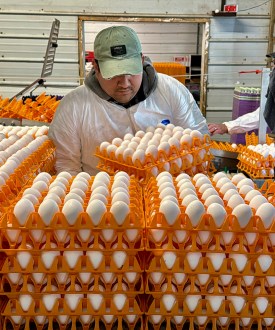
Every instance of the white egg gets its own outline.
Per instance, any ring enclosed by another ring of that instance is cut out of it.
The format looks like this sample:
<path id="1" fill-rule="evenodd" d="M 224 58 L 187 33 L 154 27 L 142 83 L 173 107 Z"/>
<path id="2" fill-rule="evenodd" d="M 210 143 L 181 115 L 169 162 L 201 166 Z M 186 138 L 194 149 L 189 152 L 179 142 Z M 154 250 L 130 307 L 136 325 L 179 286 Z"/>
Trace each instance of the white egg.
<path id="1" fill-rule="evenodd" d="M 194 189 L 188 188 L 184 188 L 180 193 L 180 194 L 179 198 L 183 201 L 187 196 L 189 196 L 193 195 L 197 197 L 196 199 L 198 199 L 198 197 L 196 191 L 192 190 Z M 184 205 L 183 203 L 182 205 Z"/>
<path id="2" fill-rule="evenodd" d="M 191 180 L 191 177 L 186 173 L 183 173 L 179 174 L 176 178 L 176 182 L 179 182 L 183 179 L 187 179 Z"/>
<path id="3" fill-rule="evenodd" d="M 238 174 L 234 174 L 231 179 L 232 183 L 236 185 L 237 185 L 240 180 L 241 182 L 241 180 L 246 178 L 246 176 L 242 173 L 236 173 Z"/>
<path id="4" fill-rule="evenodd" d="M 51 187 L 48 191 L 48 194 L 55 194 L 61 198 L 61 199 L 65 197 L 66 193 L 60 186 L 56 186 L 52 188 Z"/>
<path id="5" fill-rule="evenodd" d="M 204 201 L 209 197 L 214 195 L 219 196 L 218 192 L 212 187 L 208 187 L 208 188 L 204 190 L 202 194 L 201 199 Z"/>
<path id="6" fill-rule="evenodd" d="M 226 211 L 224 207 L 218 203 L 211 203 L 207 208 L 207 214 L 211 215 L 217 227 L 218 228 L 222 226 L 227 216 L 227 215 Z"/>
<path id="7" fill-rule="evenodd" d="M 90 218 L 93 224 L 96 226 L 99 224 L 102 218 L 105 214 L 107 210 L 106 205 L 100 200 L 95 200 L 97 199 L 93 200 L 87 205 L 86 211 Z"/>
<path id="8" fill-rule="evenodd" d="M 21 198 L 15 205 L 13 211 L 13 213 L 18 222 L 21 226 L 23 226 L 25 225 L 27 220 L 31 213 L 35 211 L 35 209 L 33 203 L 28 199 Z"/>
<path id="9" fill-rule="evenodd" d="M 161 201 L 159 208 L 159 212 L 163 214 L 166 220 L 169 225 L 173 225 L 177 219 L 180 213 L 179 205 L 170 200 L 163 200 L 165 201 Z"/>
<path id="10" fill-rule="evenodd" d="M 50 226 L 49 225 L 53 218 L 56 213 L 59 212 L 59 208 L 57 204 L 54 200 L 49 199 L 45 199 L 40 205 L 38 209 L 38 213 L 46 226 Z"/>
<path id="11" fill-rule="evenodd" d="M 69 225 L 73 225 L 76 221 L 80 213 L 83 212 L 83 207 L 81 203 L 78 200 L 70 199 L 64 205 L 62 209 L 62 212 L 67 220 L 67 221 Z"/>
<path id="12" fill-rule="evenodd" d="M 221 179 L 223 177 L 227 177 L 226 173 L 224 172 L 217 172 L 215 175 L 214 173 L 213 180 L 216 184 L 220 178 Z"/>
<path id="13" fill-rule="evenodd" d="M 237 192 L 237 187 L 232 183 L 230 182 L 225 183 L 219 190 L 219 193 L 223 195 L 229 190 L 231 189 L 235 189 Z"/>
<path id="14" fill-rule="evenodd" d="M 250 179 L 249 178 L 245 178 L 245 179 L 240 180 L 237 185 L 237 188 L 240 189 L 242 185 L 250 185 L 253 189 L 255 186 L 254 182 Z"/>
<path id="15" fill-rule="evenodd" d="M 192 225 L 196 227 L 199 223 L 201 219 L 205 213 L 205 209 L 204 206 L 201 201 L 197 200 L 194 200 L 187 206 L 185 212 L 189 218 L 192 224 Z"/>
<path id="16" fill-rule="evenodd" d="M 249 203 L 249 206 L 254 209 L 256 210 L 263 204 L 268 202 L 268 201 L 264 196 L 260 195 L 258 196 L 254 196 Z"/>
<path id="17" fill-rule="evenodd" d="M 233 209 L 241 204 L 245 204 L 245 202 L 242 197 L 238 194 L 233 194 L 229 199 L 227 203 L 227 206 L 231 208 L 233 211 Z"/>
<path id="18" fill-rule="evenodd" d="M 181 205 L 185 207 L 187 207 L 192 201 L 197 200 L 198 200 L 198 198 L 196 194 L 187 194 L 182 200 Z"/>
<path id="19" fill-rule="evenodd" d="M 267 202 L 268 203 L 264 203 L 258 207 L 256 211 L 256 215 L 260 217 L 266 229 L 267 229 L 272 225 L 275 218 L 275 208 L 272 204 Z"/>
<path id="20" fill-rule="evenodd" d="M 77 200 L 83 205 L 84 201 L 82 197 L 79 195 L 75 193 L 71 192 L 69 192 L 65 197 L 63 202 L 66 203 L 67 201 L 72 199 Z"/>
<path id="21" fill-rule="evenodd" d="M 255 189 L 251 189 L 253 190 L 248 191 L 244 198 L 244 199 L 246 202 L 250 202 L 255 196 L 262 196 L 261 192 Z"/>
<path id="22" fill-rule="evenodd" d="M 242 205 L 237 205 L 232 212 L 232 215 L 235 215 L 238 220 L 241 227 L 242 228 L 246 227 L 248 223 L 253 215 L 253 214 L 252 210 L 250 206 L 246 204 L 240 204 Z"/>
<path id="23" fill-rule="evenodd" d="M 110 212 L 114 217 L 114 218 L 118 225 L 122 225 L 126 219 L 130 211 L 129 205 L 122 201 L 118 201 L 111 205 Z"/>
<path id="24" fill-rule="evenodd" d="M 241 186 L 239 190 L 239 194 L 243 196 L 247 196 L 246 195 L 249 191 L 254 190 L 250 185 L 245 185 L 245 184 Z"/>
<path id="25" fill-rule="evenodd" d="M 65 171 L 63 171 L 59 173 L 58 174 L 56 178 L 64 177 L 65 178 L 69 181 L 72 177 L 72 176 L 69 172 Z"/>

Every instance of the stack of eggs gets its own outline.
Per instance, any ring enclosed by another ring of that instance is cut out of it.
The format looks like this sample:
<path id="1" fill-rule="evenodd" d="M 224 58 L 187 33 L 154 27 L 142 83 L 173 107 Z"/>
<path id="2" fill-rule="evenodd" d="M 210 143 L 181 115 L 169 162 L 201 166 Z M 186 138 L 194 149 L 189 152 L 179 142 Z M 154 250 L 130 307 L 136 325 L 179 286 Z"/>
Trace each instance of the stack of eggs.
<path id="1" fill-rule="evenodd" d="M 77 323 L 86 329 L 93 325 L 96 329 L 109 328 L 116 323 L 121 330 L 122 323 L 133 329 L 142 323 L 142 312 L 138 299 L 140 292 L 144 292 L 142 263 L 138 253 L 144 249 L 144 222 L 142 192 L 138 183 L 124 172 L 118 172 L 113 178 L 103 171 L 92 177 L 83 171 L 73 178 L 68 172 L 61 172 L 55 178 L 43 171 L 35 178 L 30 186 L 24 189 L 15 204 L 1 221 L 1 237 L 0 242 L 4 242 L 0 248 L 1 253 L 4 257 L 2 264 L 2 285 L 10 289 L 4 293 L 9 299 L 2 313 L 6 324 L 11 323 L 14 328 L 21 326 L 39 328 L 46 326 L 62 329 L 71 326 L 75 328 Z"/>
<path id="2" fill-rule="evenodd" d="M 170 173 L 163 172 L 155 178 L 151 178 L 145 189 L 146 247 L 148 254 L 146 268 L 146 291 L 151 297 L 147 312 L 147 323 L 158 329 L 168 322 L 171 328 L 176 327 L 181 329 L 186 325 L 193 327 L 198 326 L 205 329 L 211 326 L 229 328 L 233 323 L 236 328 L 240 326 L 249 327 L 255 322 L 260 329 L 263 325 L 274 329 L 275 285 L 274 257 L 275 245 L 275 207 L 256 188 L 253 181 L 241 173 L 233 175 L 230 179 L 224 172 L 218 172 L 211 179 L 202 173 L 191 178 L 185 172 L 173 178 Z"/>
<path id="3" fill-rule="evenodd" d="M 271 145 L 265 144 L 250 145 L 239 154 L 238 159 L 239 159 L 238 168 L 243 171 L 249 174 L 250 177 L 255 178 L 274 178 L 275 156 L 275 147 L 274 143 L 269 144 Z"/>
<path id="4" fill-rule="evenodd" d="M 199 172 L 208 173 L 210 164 L 209 160 L 212 158 L 209 150 L 211 143 L 209 135 L 204 136 L 197 130 L 186 129 L 172 124 L 165 125 L 159 124 L 156 128 L 149 126 L 146 131 L 139 131 L 134 135 L 129 133 L 125 135 L 123 139 L 119 138 L 115 138 L 110 142 L 102 142 L 97 150 L 96 155 L 100 160 L 98 166 L 101 170 L 105 170 L 112 174 L 119 170 L 123 170 L 130 174 L 135 176 L 138 180 L 145 182 L 152 176 L 156 176 L 161 172 L 168 171 L 175 175 L 183 171 L 193 175 Z"/>
<path id="5" fill-rule="evenodd" d="M 47 135 L 48 127 L 44 126 L 40 127 L 35 126 L 33 127 L 9 126 L 0 126 L 0 199 L 2 207 L 9 206 L 11 201 L 15 198 L 18 192 L 22 187 L 37 171 L 41 171 L 45 167 L 50 170 L 53 168 L 54 158 L 54 147 Z"/>

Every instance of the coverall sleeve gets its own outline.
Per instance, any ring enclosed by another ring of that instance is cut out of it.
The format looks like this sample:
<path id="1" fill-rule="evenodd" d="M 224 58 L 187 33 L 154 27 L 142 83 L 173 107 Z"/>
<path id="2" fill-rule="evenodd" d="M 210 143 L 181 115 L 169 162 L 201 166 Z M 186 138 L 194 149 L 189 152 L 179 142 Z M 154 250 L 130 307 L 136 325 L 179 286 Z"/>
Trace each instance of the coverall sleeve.
<path id="1" fill-rule="evenodd" d="M 222 123 L 227 126 L 229 135 L 230 134 L 237 134 L 246 132 L 250 131 L 254 129 L 258 129 L 259 127 L 259 114 L 260 108 L 257 108 L 255 111 L 245 114 L 239 117 L 234 120 Z"/>
<path id="2" fill-rule="evenodd" d="M 49 129 L 49 137 L 54 143 L 56 147 L 56 169 L 57 173 L 63 171 L 67 171 L 73 175 L 75 175 L 82 171 L 81 158 L 81 147 L 79 129 L 80 129 L 79 120 L 77 117 L 78 109 L 76 109 L 77 106 L 73 100 L 70 94 L 67 94 L 61 101 L 57 109 L 52 122 Z"/>

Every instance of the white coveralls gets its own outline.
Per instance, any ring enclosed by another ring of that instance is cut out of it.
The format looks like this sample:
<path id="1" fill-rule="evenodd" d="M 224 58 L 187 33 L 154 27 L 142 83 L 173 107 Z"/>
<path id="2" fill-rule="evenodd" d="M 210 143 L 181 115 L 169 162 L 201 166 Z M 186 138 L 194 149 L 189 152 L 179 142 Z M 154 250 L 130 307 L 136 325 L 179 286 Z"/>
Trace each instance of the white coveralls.
<path id="1" fill-rule="evenodd" d="M 176 126 L 198 130 L 203 134 L 209 133 L 206 122 L 192 95 L 186 87 L 177 80 L 167 75 L 159 74 L 156 88 L 146 99 L 126 109 L 122 106 L 105 100 L 92 91 L 88 86 L 83 85 L 68 93 L 61 101 L 49 129 L 49 136 L 56 145 L 56 172 L 67 171 L 74 175 L 82 171 L 88 172 L 91 175 L 95 175 L 99 171 L 96 167 L 98 163 L 98 158 L 94 155 L 96 148 L 104 141 L 110 142 L 116 137 L 123 138 L 126 133 L 132 133 L 133 135 L 139 130 L 145 131 L 148 126 L 155 126 L 165 119 L 167 119 Z"/>

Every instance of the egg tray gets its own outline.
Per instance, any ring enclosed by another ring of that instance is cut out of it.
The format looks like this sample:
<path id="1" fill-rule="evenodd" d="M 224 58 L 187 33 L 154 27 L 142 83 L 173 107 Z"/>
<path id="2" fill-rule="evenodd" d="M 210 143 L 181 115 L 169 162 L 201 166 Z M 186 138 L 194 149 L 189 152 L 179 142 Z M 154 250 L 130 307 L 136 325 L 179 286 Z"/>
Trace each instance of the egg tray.
<path id="1" fill-rule="evenodd" d="M 66 259 L 62 256 L 56 256 L 48 268 L 42 261 L 39 255 L 34 256 L 30 256 L 30 259 L 26 266 L 21 267 L 16 257 L 16 253 L 5 257 L 2 263 L 1 274 L 16 273 L 28 274 L 39 273 L 51 274 L 62 273 L 74 274 L 77 272 L 91 272 L 97 274 L 104 272 L 123 273 L 130 271 L 136 272 L 140 272 L 144 269 L 142 257 L 138 254 L 136 252 L 128 253 L 122 266 L 118 266 L 113 259 L 115 251 L 113 253 L 105 254 L 98 266 L 94 264 L 87 256 L 79 257 L 76 263 L 75 267 L 70 267 Z"/>
<path id="2" fill-rule="evenodd" d="M 189 148 L 186 144 L 182 144 L 182 150 L 180 151 L 174 146 L 170 146 L 170 155 L 168 156 L 165 152 L 161 150 L 158 152 L 157 161 L 150 155 L 146 155 L 144 163 L 147 165 L 142 165 L 140 161 L 137 159 L 134 165 L 130 156 L 124 161 L 121 154 L 116 160 L 115 154 L 111 152 L 109 156 L 106 150 L 100 151 L 99 147 L 96 148 L 95 156 L 99 158 L 98 168 L 103 171 L 105 171 L 111 175 L 115 174 L 118 171 L 124 171 L 133 176 L 142 184 L 146 184 L 153 175 L 154 177 L 154 168 L 157 168 L 157 173 L 166 171 L 165 164 L 169 162 L 169 172 L 174 175 L 184 172 L 188 173 L 189 175 L 193 175 L 199 172 L 208 173 L 212 173 L 214 170 L 211 165 L 211 160 L 213 157 L 209 150 L 211 146 L 211 141 L 209 136 L 205 134 L 203 143 L 197 138 L 193 139 L 192 151 L 190 153 Z M 199 156 L 199 151 L 203 149 L 207 152 L 202 160 Z M 176 163 L 177 158 L 182 160 L 182 165 L 180 168 Z M 191 164 L 186 157 L 188 155 L 192 155 L 193 159 Z M 197 170 L 193 168 L 197 166 Z"/>
<path id="3" fill-rule="evenodd" d="M 231 301 L 226 299 L 223 301 L 220 307 L 217 312 L 213 312 L 210 304 L 205 298 L 199 299 L 196 307 L 191 311 L 189 309 L 185 299 L 180 299 L 174 293 L 175 302 L 168 311 L 163 302 L 163 294 L 156 295 L 154 296 L 147 296 L 148 301 L 147 303 L 148 309 L 146 313 L 147 318 L 153 315 L 162 315 L 166 319 L 170 317 L 179 315 L 183 316 L 188 320 L 192 319 L 196 317 L 203 316 L 207 317 L 210 321 L 219 317 L 228 317 L 231 324 L 232 320 L 234 323 L 242 318 L 251 318 L 251 321 L 263 321 L 264 318 L 269 318 L 274 319 L 275 324 L 274 313 L 274 302 L 269 303 L 264 313 L 260 313 L 257 307 L 254 302 L 246 302 L 243 307 L 241 311 L 237 313 Z"/>
<path id="4" fill-rule="evenodd" d="M 256 132 L 251 132 L 249 135 L 248 131 L 245 135 L 246 146 L 252 145 L 256 145 L 259 144 L 258 140 L 259 142 L 258 136 L 254 133 Z M 266 144 L 268 144 L 268 145 L 274 142 L 274 139 L 267 134 L 266 135 Z"/>
<path id="5" fill-rule="evenodd" d="M 0 187 L 0 218 L 12 204 L 24 186 L 28 184 L 38 173 L 46 171 L 50 173 L 54 171 L 55 157 L 55 147 L 52 142 L 49 140 L 43 143 L 37 150 L 23 161 L 18 167 L 10 176 L 7 180 L 5 185 Z"/>
<path id="6" fill-rule="evenodd" d="M 228 142 L 216 141 L 213 140 L 211 149 L 221 150 L 231 152 L 237 153 L 241 153 L 243 151 L 244 147 L 244 146 L 240 144 L 236 145 L 236 147 L 233 147 L 231 143 Z"/>
<path id="7" fill-rule="evenodd" d="M 57 108 L 60 102 L 55 95 L 54 97 L 48 95 L 47 97 L 46 93 L 42 93 L 37 97 L 35 101 L 29 98 L 24 101 L 22 99 L 18 100 L 14 97 L 11 101 L 7 98 L 0 100 L 0 117 L 5 118 L 10 118 L 25 119 L 37 121 L 50 123 Z"/>
<path id="8" fill-rule="evenodd" d="M 180 314 L 181 315 L 170 316 L 172 315 L 156 315 L 160 317 L 160 320 L 157 324 L 152 322 L 150 316 L 147 316 L 145 322 L 145 330 L 198 330 L 230 330 L 234 329 L 253 330 L 274 330 L 275 322 L 271 322 L 271 325 L 266 325 L 265 321 L 261 319 L 252 319 L 248 325 L 244 326 L 240 318 L 231 319 L 224 325 L 220 323 L 219 317 L 207 317 L 203 325 L 199 324 L 197 316 L 188 317 L 184 317 Z M 203 314 L 200 318 L 204 318 Z M 180 321 L 182 317 L 184 320 Z"/>
<path id="9" fill-rule="evenodd" d="M 97 316 L 91 316 L 91 320 L 90 322 L 82 321 L 80 317 L 76 316 L 70 316 L 70 321 L 66 322 L 62 324 L 57 317 L 53 317 L 48 315 L 44 322 L 37 322 L 31 317 L 24 317 L 21 324 L 15 324 L 10 317 L 3 317 L 3 324 L 1 328 L 3 330 L 17 330 L 22 329 L 22 325 L 24 328 L 24 330 L 31 330 L 35 329 L 40 330 L 49 329 L 68 330 L 68 326 L 72 330 L 99 330 L 130 329 L 137 330 L 142 329 L 145 327 L 143 319 L 143 315 L 136 315 L 136 318 L 134 322 L 129 322 L 127 317 L 120 316 L 114 315 L 114 321 L 107 323 L 103 317 Z M 90 317 L 90 315 L 83 315 L 85 318 Z M 0 323 L 1 321 L 1 315 L 0 317 Z M 131 314 L 127 314 L 131 316 Z M 63 316 L 66 317 L 66 315 Z"/>
<path id="10" fill-rule="evenodd" d="M 84 249 L 90 249 L 93 243 L 93 250 L 97 250 L 112 251 L 116 249 L 140 251 L 144 249 L 144 228 L 145 224 L 143 214 L 135 205 L 133 206 L 130 205 L 130 213 L 126 217 L 123 224 L 119 225 L 109 211 L 106 212 L 97 226 L 93 224 L 92 220 L 86 212 L 82 212 L 77 218 L 74 225 L 68 225 L 67 220 L 62 212 L 56 213 L 49 226 L 45 225 L 39 214 L 35 212 L 31 213 L 24 226 L 20 226 L 15 216 L 11 213 L 6 213 L 0 222 L 0 250 L 3 249 L 6 251 L 10 249 L 24 248 L 29 250 L 26 244 L 31 243 L 34 249 L 40 250 L 43 244 L 45 250 L 52 250 L 51 243 L 55 242 L 58 250 L 75 249 L 76 243 Z M 107 229 L 113 230 L 113 238 L 104 239 L 103 231 Z M 133 230 L 136 237 L 129 237 Z M 84 234 L 84 230 L 90 231 Z"/>
<path id="11" fill-rule="evenodd" d="M 2 311 L 1 315 L 7 319 L 10 319 L 15 316 L 22 316 L 23 319 L 27 321 L 39 316 L 45 316 L 50 321 L 57 321 L 59 315 L 68 315 L 76 320 L 82 315 L 90 315 L 99 321 L 104 315 L 108 315 L 118 317 L 121 321 L 128 315 L 136 315 L 140 318 L 143 314 L 141 307 L 143 305 L 141 297 L 134 295 L 128 295 L 124 305 L 121 309 L 118 309 L 113 301 L 114 293 L 112 295 L 107 297 L 103 297 L 101 304 L 98 309 L 94 309 L 88 298 L 83 298 L 77 305 L 74 311 L 70 309 L 64 298 L 57 299 L 50 311 L 48 311 L 41 300 L 33 301 L 27 311 L 23 310 L 18 300 L 14 299 L 8 300 L 5 307 Z"/>
<path id="12" fill-rule="evenodd" d="M 260 154 L 247 148 L 245 148 L 242 153 L 238 155 L 239 162 L 237 166 L 240 170 L 246 172 L 250 177 L 255 178 L 273 178 L 274 176 L 275 159 L 270 155 L 269 155 L 265 158 Z"/>
<path id="13" fill-rule="evenodd" d="M 34 288 L 34 292 L 38 293 L 45 292 L 50 293 L 52 292 L 51 285 L 54 285 L 57 289 L 59 293 L 76 293 L 75 288 L 76 283 L 80 288 L 82 293 L 86 292 L 102 293 L 102 289 L 107 293 L 113 292 L 114 287 L 116 287 L 116 292 L 123 292 L 126 285 L 128 291 L 126 292 L 138 294 L 144 291 L 143 271 L 139 269 L 139 265 L 136 264 L 127 272 L 119 270 L 112 273 L 112 278 L 107 280 L 103 277 L 105 273 L 90 272 L 69 272 L 64 274 L 47 272 L 43 273 L 30 273 L 22 271 L 22 273 L 11 273 L 4 274 L 0 283 L 1 292 L 5 292 L 5 294 L 11 298 L 18 298 L 18 294 L 28 293 L 28 284 L 31 283 Z M 110 274 L 109 270 L 106 274 Z M 89 273 L 89 278 L 87 277 Z"/>
<path id="14" fill-rule="evenodd" d="M 157 269 L 152 272 L 146 272 L 145 279 L 145 294 L 160 294 L 169 293 L 174 294 L 176 291 L 177 297 L 185 297 L 191 294 L 198 294 L 198 292 L 202 295 L 223 295 L 228 296 L 232 295 L 232 287 L 236 287 L 236 293 L 240 296 L 250 297 L 251 300 L 258 296 L 254 292 L 255 287 L 260 287 L 262 291 L 261 296 L 270 298 L 274 303 L 275 295 L 274 276 L 270 276 L 264 275 L 260 277 L 251 275 L 248 281 L 245 276 L 239 275 L 222 274 L 223 275 L 216 274 L 212 274 L 206 270 L 202 273 L 198 274 L 194 274 L 179 272 L 158 272 Z M 155 276 L 161 274 L 161 278 Z M 228 280 L 228 275 L 232 278 Z M 251 276 L 254 279 L 250 280 Z M 209 291 L 211 288 L 211 294 Z"/>

